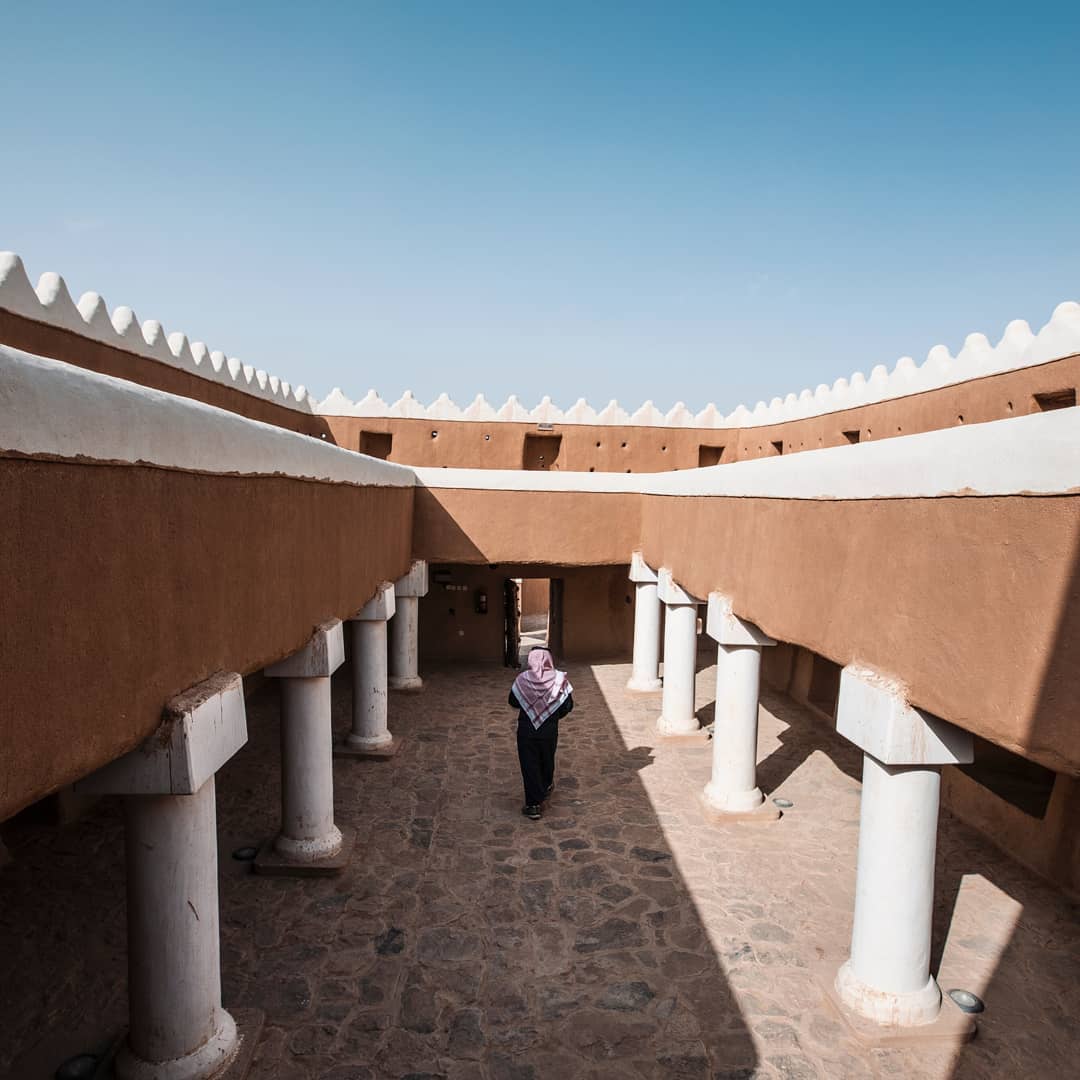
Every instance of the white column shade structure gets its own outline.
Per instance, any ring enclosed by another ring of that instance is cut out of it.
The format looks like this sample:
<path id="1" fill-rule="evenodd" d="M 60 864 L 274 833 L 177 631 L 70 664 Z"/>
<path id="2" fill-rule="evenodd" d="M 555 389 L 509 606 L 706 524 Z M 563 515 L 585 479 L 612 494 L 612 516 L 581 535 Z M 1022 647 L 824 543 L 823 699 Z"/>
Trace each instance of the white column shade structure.
<path id="1" fill-rule="evenodd" d="M 396 753 L 399 744 L 392 736 L 387 723 L 388 698 L 387 679 L 387 624 L 396 610 L 393 583 L 383 583 L 373 598 L 349 620 L 353 695 L 351 731 L 335 747 L 334 754 L 386 759 Z"/>
<path id="2" fill-rule="evenodd" d="M 882 1025 L 915 1027 L 935 1022 L 941 1010 L 941 992 L 929 968 L 941 765 L 973 762 L 972 734 L 909 705 L 902 687 L 874 672 L 849 666 L 842 671 L 837 713 L 837 731 L 863 750 L 864 756 L 854 918 L 850 959 L 840 968 L 834 987 L 842 1003 L 856 1014 Z"/>
<path id="3" fill-rule="evenodd" d="M 703 804 L 715 815 L 741 816 L 756 812 L 774 819 L 777 815 L 771 810 L 763 810 L 764 796 L 757 785 L 756 772 L 761 649 L 776 644 L 756 626 L 734 615 L 730 599 L 718 593 L 709 595 L 706 631 L 718 644 L 717 681 L 712 746 L 712 776 L 703 793 Z"/>
<path id="4" fill-rule="evenodd" d="M 130 1030 L 116 1058 L 116 1074 L 123 1080 L 199 1080 L 218 1075 L 238 1053 L 240 1040 L 234 1018 L 222 1008 L 221 997 L 215 773 L 247 740 L 246 716 L 241 676 L 221 672 L 169 702 L 162 727 L 140 746 L 76 784 L 76 790 L 89 794 L 119 794 L 124 796 L 127 869 L 127 903 Z"/>
<path id="5" fill-rule="evenodd" d="M 256 872 L 278 874 L 338 873 L 345 865 L 347 854 L 344 833 L 335 825 L 333 804 L 331 676 L 344 661 L 344 640 L 341 620 L 333 620 L 318 627 L 306 646 L 286 659 L 265 669 L 265 676 L 279 681 L 281 700 L 281 828 L 275 839 L 261 849 L 255 863 Z"/>
<path id="6" fill-rule="evenodd" d="M 662 703 L 662 713 L 656 725 L 659 735 L 672 737 L 685 736 L 700 737 L 701 733 L 695 710 L 695 688 L 698 608 L 701 601 L 675 583 L 670 570 L 661 567 L 658 576 L 659 599 L 665 603 L 664 667 Z"/>
<path id="7" fill-rule="evenodd" d="M 661 603 L 658 593 L 658 574 L 646 564 L 640 552 L 633 552 L 629 578 L 635 585 L 634 629 L 632 673 L 627 685 L 628 690 L 644 693 L 660 691 L 662 684 L 659 675 L 660 636 L 661 622 Z"/>
<path id="8" fill-rule="evenodd" d="M 395 603 L 395 612 L 388 625 L 389 643 L 389 668 L 388 685 L 390 689 L 416 691 L 423 689 L 423 683 L 419 673 L 419 599 L 428 594 L 428 564 L 423 560 L 414 560 L 409 572 L 394 583 Z"/>

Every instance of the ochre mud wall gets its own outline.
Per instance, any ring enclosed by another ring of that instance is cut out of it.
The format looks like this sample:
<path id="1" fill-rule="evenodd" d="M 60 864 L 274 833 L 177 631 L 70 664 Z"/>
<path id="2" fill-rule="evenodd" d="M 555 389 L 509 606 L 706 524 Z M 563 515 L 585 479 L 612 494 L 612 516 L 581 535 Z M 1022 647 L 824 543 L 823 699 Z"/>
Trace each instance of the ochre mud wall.
<path id="1" fill-rule="evenodd" d="M 431 582 L 428 595 L 420 600 L 420 650 L 422 660 L 430 662 L 502 662 L 503 650 L 503 585 L 506 579 L 530 574 L 563 580 L 563 654 L 566 659 L 587 660 L 628 657 L 632 649 L 633 625 L 632 585 L 628 579 L 629 566 L 558 567 L 503 564 L 491 566 L 430 564 Z M 489 599 L 486 614 L 476 612 L 476 596 L 481 589 Z"/>
<path id="2" fill-rule="evenodd" d="M 1055 770 L 1080 774 L 1076 703 L 1080 696 L 1080 500 L 1076 496 L 906 499 L 850 501 L 663 497 L 647 497 L 643 528 L 645 558 L 650 565 L 670 567 L 679 583 L 702 598 L 715 589 L 733 597 L 735 611 L 781 641 L 795 642 L 840 664 L 861 663 L 902 680 L 914 704 Z"/>
<path id="3" fill-rule="evenodd" d="M 212 405 L 248 418 L 317 437 L 330 439 L 329 429 L 321 417 L 270 402 L 238 389 L 231 388 L 168 365 L 80 335 L 62 328 L 46 325 L 0 309 L 0 343 L 37 355 L 62 361 L 69 364 Z"/>
<path id="4" fill-rule="evenodd" d="M 623 659 L 631 656 L 633 641 L 633 585 L 629 580 L 629 565 L 588 568 L 569 568 L 557 573 L 564 581 L 563 645 L 565 658 L 572 660 Z"/>
<path id="5" fill-rule="evenodd" d="M 249 673 L 302 647 L 317 623 L 357 611 L 383 580 L 393 580 L 410 567 L 412 489 L 311 482 L 288 478 L 208 475 L 144 466 L 86 464 L 0 456 L 0 506 L 11 527 L 0 529 L 0 612 L 0 819 L 134 747 L 158 726 L 164 701 L 219 669 Z"/>
<path id="6" fill-rule="evenodd" d="M 416 488 L 413 542 L 414 556 L 435 563 L 505 563 L 556 565 L 613 565 L 625 562 L 640 538 L 641 497 L 637 494 Z"/>
<path id="7" fill-rule="evenodd" d="M 523 469 L 526 435 L 558 435 L 562 440 L 554 468 L 561 471 L 646 473 L 687 469 L 717 462 L 702 459 L 701 448 L 723 449 L 720 464 L 849 444 L 853 438 L 870 441 L 1023 415 L 1040 410 L 1035 397 L 1080 388 L 1080 355 L 851 409 L 768 426 L 737 428 L 697 428 L 554 424 L 552 432 L 540 432 L 537 423 L 325 416 L 325 423 L 338 445 L 351 450 L 363 450 L 362 432 L 392 434 L 392 444 L 387 460 L 415 466 L 504 469 Z"/>

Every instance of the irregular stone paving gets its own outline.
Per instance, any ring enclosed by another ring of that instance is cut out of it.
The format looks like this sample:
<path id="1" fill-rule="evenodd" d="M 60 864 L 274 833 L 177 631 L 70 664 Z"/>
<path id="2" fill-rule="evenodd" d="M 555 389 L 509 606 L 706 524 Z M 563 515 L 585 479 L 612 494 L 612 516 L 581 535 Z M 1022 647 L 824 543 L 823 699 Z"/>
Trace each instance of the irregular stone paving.
<path id="1" fill-rule="evenodd" d="M 660 699 L 626 694 L 627 665 L 571 666 L 578 708 L 563 725 L 557 790 L 541 823 L 522 819 L 511 712 L 504 703 L 511 672 L 478 665 L 428 673 L 425 693 L 391 695 L 392 728 L 406 743 L 392 762 L 335 762 L 337 820 L 360 835 L 350 868 L 337 880 L 257 878 L 229 852 L 271 834 L 278 814 L 277 700 L 271 685 L 249 702 L 250 744 L 218 774 L 225 1004 L 265 1009 L 266 1023 L 251 1075 L 272 1080 L 447 1077 L 498 1080 L 653 1077 L 1014 1077 L 1072 1074 L 1080 1049 L 1080 936 L 1076 907 L 945 813 L 940 833 L 937 939 L 943 985 L 974 989 L 988 1001 L 977 1040 L 958 1052 L 932 1048 L 866 1049 L 852 1040 L 821 997 L 818 979 L 833 974 L 849 943 L 857 825 L 860 756 L 824 724 L 784 698 L 766 694 L 761 717 L 761 786 L 795 804 L 776 825 L 707 826 L 695 802 L 709 772 L 709 748 L 656 748 L 651 729 Z M 99 1044 L 122 1022 L 125 1006 L 122 828 L 116 802 L 106 800 L 81 822 L 61 829 L 16 823 L 4 831 L 17 860 L 0 874 L 0 951 L 8 974 L 0 988 L 0 1075 L 48 1076 L 13 1061 L 57 1062 L 76 1049 Z M 350 691 L 344 670 L 334 689 L 337 726 L 347 727 Z M 707 721 L 715 674 L 699 673 L 699 704 Z"/>

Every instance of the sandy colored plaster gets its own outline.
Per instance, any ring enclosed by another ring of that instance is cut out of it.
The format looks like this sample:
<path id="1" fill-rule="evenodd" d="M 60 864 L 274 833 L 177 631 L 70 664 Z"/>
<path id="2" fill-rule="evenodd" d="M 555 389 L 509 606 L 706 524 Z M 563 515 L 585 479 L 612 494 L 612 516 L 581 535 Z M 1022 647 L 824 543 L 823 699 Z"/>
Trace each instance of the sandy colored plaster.
<path id="1" fill-rule="evenodd" d="M 0 530 L 0 563 L 9 569 L 0 582 L 0 746 L 0 818 L 132 749 L 157 728 L 165 701 L 220 669 L 248 674 L 296 652 L 309 641 L 314 627 L 329 619 L 350 617 L 384 582 L 407 573 L 411 563 L 412 489 L 315 483 L 281 477 L 236 477 L 135 466 L 114 467 L 0 458 L 0 505 L 19 528 Z"/>
<path id="2" fill-rule="evenodd" d="M 631 551 L 639 544 L 641 500 L 633 493 L 554 491 L 498 491 L 478 489 L 432 489 L 417 487 L 415 500 L 413 554 L 430 562 L 475 564 L 490 563 L 547 564 L 575 566 L 625 564 Z"/>
<path id="3" fill-rule="evenodd" d="M 1080 694 L 1080 620 L 1080 500 L 1076 497 L 973 498 L 872 500 L 843 502 L 729 498 L 647 498 L 643 521 L 643 555 L 651 565 L 670 566 L 683 586 L 699 596 L 716 590 L 730 597 L 735 610 L 777 641 L 798 643 L 842 665 L 857 663 L 902 680 L 911 704 L 1061 771 L 1080 774 L 1080 754 L 1075 737 L 1075 702 Z"/>

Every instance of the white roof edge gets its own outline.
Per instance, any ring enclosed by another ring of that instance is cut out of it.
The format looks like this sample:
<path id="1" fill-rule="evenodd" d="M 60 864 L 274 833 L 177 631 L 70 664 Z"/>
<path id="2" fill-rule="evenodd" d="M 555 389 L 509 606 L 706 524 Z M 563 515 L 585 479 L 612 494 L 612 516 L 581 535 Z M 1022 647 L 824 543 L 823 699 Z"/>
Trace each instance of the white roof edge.
<path id="1" fill-rule="evenodd" d="M 869 442 L 677 472 L 642 474 L 415 468 L 418 484 L 441 489 L 638 493 L 661 496 L 713 496 L 759 498 L 852 500 L 967 496 L 1080 494 L 1080 414 L 1074 408 Z"/>
<path id="2" fill-rule="evenodd" d="M 276 475 L 360 485 L 412 487 L 416 480 L 411 468 L 374 459 L 320 440 L 199 402 L 0 345 L 0 450 L 153 465 L 201 472 L 249 475 Z"/>

